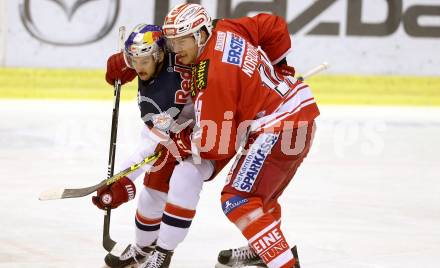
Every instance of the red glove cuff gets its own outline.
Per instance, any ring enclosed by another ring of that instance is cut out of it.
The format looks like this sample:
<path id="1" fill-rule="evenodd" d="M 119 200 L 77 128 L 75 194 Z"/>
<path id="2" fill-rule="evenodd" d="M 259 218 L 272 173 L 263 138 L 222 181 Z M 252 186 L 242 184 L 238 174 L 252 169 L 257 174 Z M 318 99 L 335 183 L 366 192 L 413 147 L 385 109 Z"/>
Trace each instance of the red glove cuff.
<path id="1" fill-rule="evenodd" d="M 108 83 L 112 85 L 113 85 L 116 80 L 119 79 L 121 80 L 121 84 L 124 84 L 133 80 L 137 75 L 136 71 L 135 70 L 128 67 L 125 62 L 123 52 L 119 52 L 121 53 L 113 54 L 107 61 L 107 68 L 105 78 Z"/>

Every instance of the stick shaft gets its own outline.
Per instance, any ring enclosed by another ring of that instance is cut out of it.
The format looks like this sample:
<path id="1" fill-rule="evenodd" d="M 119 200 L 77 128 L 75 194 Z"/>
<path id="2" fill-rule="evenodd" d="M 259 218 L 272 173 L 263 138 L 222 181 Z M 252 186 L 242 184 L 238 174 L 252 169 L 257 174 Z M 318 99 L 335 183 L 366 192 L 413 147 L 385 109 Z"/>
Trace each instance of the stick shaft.
<path id="1" fill-rule="evenodd" d="M 121 87 L 121 83 L 120 79 L 115 81 L 114 90 L 114 94 L 115 98 L 113 111 L 112 118 L 112 125 L 110 143 L 109 159 L 108 168 L 108 178 L 112 178 L 114 171 L 115 158 L 116 150 L 116 145 L 117 131 L 119 111 L 120 93 Z M 116 242 L 112 240 L 109 234 L 110 230 L 111 208 L 107 208 L 105 212 L 103 228 L 103 246 L 106 250 L 110 252 L 115 246 Z M 118 51 L 121 52 L 125 36 L 125 26 L 120 26 L 118 34 Z"/>
<path id="2" fill-rule="evenodd" d="M 297 78 L 300 80 L 304 80 L 316 74 L 329 68 L 329 64 L 327 62 L 323 62 L 323 63 L 306 72 L 305 74 Z"/>

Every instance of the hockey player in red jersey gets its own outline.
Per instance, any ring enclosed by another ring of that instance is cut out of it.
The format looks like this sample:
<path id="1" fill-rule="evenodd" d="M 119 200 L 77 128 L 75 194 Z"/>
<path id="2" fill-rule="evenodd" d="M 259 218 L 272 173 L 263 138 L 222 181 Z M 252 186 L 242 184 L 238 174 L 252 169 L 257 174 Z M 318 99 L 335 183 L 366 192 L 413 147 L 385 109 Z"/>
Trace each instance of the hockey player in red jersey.
<path id="1" fill-rule="evenodd" d="M 216 160 L 217 169 L 223 167 L 238 151 L 238 144 L 244 144 L 244 149 L 238 156 L 228 176 L 226 184 L 222 191 L 221 199 L 223 211 L 229 220 L 236 225 L 248 241 L 250 247 L 220 252 L 218 267 L 231 267 L 236 264 L 286 268 L 299 267 L 299 263 L 294 256 L 295 250 L 290 247 L 280 227 L 281 209 L 278 198 L 289 183 L 309 151 L 313 137 L 314 119 L 319 115 L 319 111 L 309 87 L 293 77 L 293 69 L 287 66 L 286 57 L 292 44 L 285 21 L 281 18 L 273 15 L 265 14 L 236 19 L 224 19 L 212 21 L 205 9 L 197 4 L 183 4 L 177 6 L 170 11 L 164 21 L 163 30 L 171 48 L 184 64 L 193 64 L 191 94 L 194 100 L 196 117 L 196 126 L 192 131 L 187 129 L 179 134 L 172 137 L 177 146 L 181 156 L 196 154 L 205 159 Z"/>
<path id="2" fill-rule="evenodd" d="M 200 192 L 204 181 L 209 179 L 214 169 L 209 160 L 203 160 L 196 164 L 190 157 L 178 163 L 171 155 L 166 159 L 167 153 L 161 145 L 157 146 L 160 139 L 154 135 L 155 131 L 167 132 L 174 125 L 184 124 L 186 120 L 195 118 L 190 97 L 189 86 L 190 68 L 176 61 L 176 54 L 167 52 L 164 48 L 164 40 L 161 27 L 156 25 L 138 24 L 126 39 L 124 52 L 113 55 L 109 58 L 106 75 L 106 79 L 109 84 L 114 84 L 115 79 L 121 79 L 122 85 L 138 76 L 138 103 L 142 119 L 146 125 L 143 129 L 141 140 L 136 151 L 120 168 L 124 169 L 140 161 L 157 150 L 161 149 L 163 158 L 158 159 L 144 176 L 144 186 L 140 192 L 135 218 L 135 241 L 119 256 L 115 256 L 109 253 L 105 258 L 106 265 L 113 268 L 132 267 L 142 262 L 156 249 L 156 252 L 164 251 L 170 257 L 162 259 L 161 267 L 168 267 L 173 250 L 185 239 L 195 214 Z M 100 208 L 109 207 L 115 208 L 124 203 L 134 198 L 136 191 L 133 181 L 146 170 L 138 169 L 110 186 L 106 186 L 98 190 L 98 194 L 92 199 L 94 204 Z M 156 254 L 156 259 L 166 256 Z"/>

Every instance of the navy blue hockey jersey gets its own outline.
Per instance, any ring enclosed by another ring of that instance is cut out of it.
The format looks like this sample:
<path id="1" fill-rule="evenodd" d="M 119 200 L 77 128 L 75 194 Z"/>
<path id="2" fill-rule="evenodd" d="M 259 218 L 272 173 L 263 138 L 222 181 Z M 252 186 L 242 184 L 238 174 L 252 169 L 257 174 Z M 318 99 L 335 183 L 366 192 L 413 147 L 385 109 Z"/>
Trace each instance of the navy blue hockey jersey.
<path id="1" fill-rule="evenodd" d="M 142 118 L 146 125 L 150 127 L 154 126 L 159 129 L 168 130 L 170 119 L 176 120 L 186 103 L 190 101 L 190 89 L 191 67 L 178 63 L 175 53 L 166 53 L 164 59 L 164 63 L 160 72 L 157 76 L 147 81 L 143 81 L 138 78 L 138 103 Z"/>

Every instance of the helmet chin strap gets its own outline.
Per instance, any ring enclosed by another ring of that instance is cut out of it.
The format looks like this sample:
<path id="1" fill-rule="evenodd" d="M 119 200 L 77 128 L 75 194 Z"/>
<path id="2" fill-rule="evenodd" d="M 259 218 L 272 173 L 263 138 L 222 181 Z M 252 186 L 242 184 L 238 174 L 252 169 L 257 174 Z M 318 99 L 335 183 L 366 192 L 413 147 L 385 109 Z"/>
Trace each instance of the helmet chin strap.
<path id="1" fill-rule="evenodd" d="M 155 63 L 155 70 L 153 76 L 153 77 L 157 77 L 158 73 L 161 71 L 163 64 L 164 60 L 160 61 L 160 52 L 157 52 L 153 54 L 153 58 Z"/>
<path id="2" fill-rule="evenodd" d="M 159 52 L 156 52 L 152 54 L 154 60 L 156 64 L 159 62 Z"/>
<path id="3" fill-rule="evenodd" d="M 197 30 L 199 31 L 194 32 L 194 34 L 193 34 L 197 44 L 198 48 L 197 58 L 198 57 L 199 57 L 203 50 L 205 46 L 209 39 L 210 39 L 211 35 L 208 36 L 206 40 L 202 45 L 201 42 L 201 30 Z"/>

